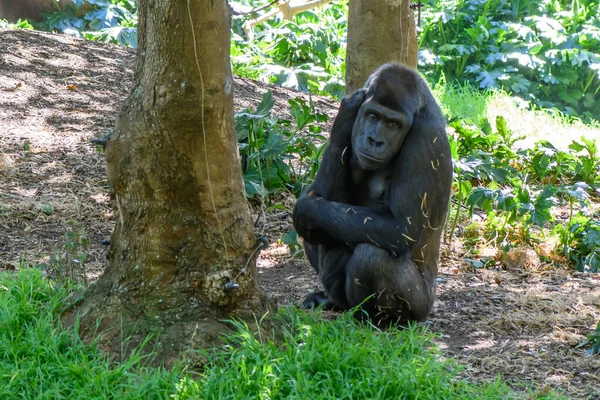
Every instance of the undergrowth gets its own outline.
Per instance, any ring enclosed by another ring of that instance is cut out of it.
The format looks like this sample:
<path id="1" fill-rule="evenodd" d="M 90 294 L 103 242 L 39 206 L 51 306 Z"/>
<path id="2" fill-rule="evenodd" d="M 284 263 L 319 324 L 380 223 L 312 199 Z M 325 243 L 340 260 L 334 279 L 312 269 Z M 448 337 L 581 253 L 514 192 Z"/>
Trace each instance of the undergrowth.
<path id="1" fill-rule="evenodd" d="M 524 138 L 513 134 L 503 116 L 497 116 L 494 122 L 479 114 L 475 114 L 476 124 L 470 118 L 462 119 L 450 116 L 450 123 L 453 133 L 450 139 L 455 171 L 454 187 L 455 201 L 446 240 L 450 242 L 455 233 L 459 220 L 466 210 L 467 220 L 462 223 L 468 225 L 464 232 L 463 241 L 475 255 L 480 247 L 496 247 L 503 251 L 520 244 L 535 246 L 547 241 L 551 238 L 557 238 L 558 246 L 552 248 L 579 271 L 600 272 L 600 227 L 597 222 L 598 212 L 591 204 L 597 201 L 600 191 L 600 154 L 597 141 L 583 137 L 571 141 L 565 150 L 556 147 L 546 140 L 537 141 L 531 148 L 520 148 L 515 144 Z"/>
<path id="2" fill-rule="evenodd" d="M 250 198 L 257 196 L 265 197 L 270 202 L 272 194 L 287 190 L 298 197 L 303 190 L 315 177 L 323 147 L 323 143 L 326 139 L 319 124 L 327 121 L 327 116 L 316 110 L 312 101 L 307 103 L 301 98 L 289 99 L 290 111 L 294 121 L 279 118 L 270 114 L 275 103 L 271 91 L 267 91 L 256 110 L 248 109 L 235 114 L 236 133 L 241 156 L 246 195 Z"/>
<path id="3" fill-rule="evenodd" d="M 324 321 L 314 313 L 308 313 L 291 308 L 283 310 L 277 315 L 283 330 L 272 337 L 255 336 L 245 324 L 237 322 L 232 324 L 233 332 L 225 339 L 226 345 L 202 352 L 205 363 L 198 372 L 181 362 L 171 370 L 145 366 L 146 357 L 136 350 L 120 362 L 110 362 L 95 346 L 82 343 L 76 329 L 62 327 L 59 318 L 69 293 L 68 289 L 44 278 L 40 270 L 23 267 L 16 273 L 0 273 L 0 398 L 15 399 L 202 399 L 330 399 L 334 398 L 405 399 L 496 399 L 521 398 L 500 381 L 477 385 L 457 377 L 459 369 L 451 362 L 441 358 L 432 341 L 432 336 L 424 327 L 414 326 L 404 330 L 394 329 L 384 332 L 353 322 L 349 314 L 335 321 Z M 545 392 L 527 398 L 550 399 L 559 395 Z"/>

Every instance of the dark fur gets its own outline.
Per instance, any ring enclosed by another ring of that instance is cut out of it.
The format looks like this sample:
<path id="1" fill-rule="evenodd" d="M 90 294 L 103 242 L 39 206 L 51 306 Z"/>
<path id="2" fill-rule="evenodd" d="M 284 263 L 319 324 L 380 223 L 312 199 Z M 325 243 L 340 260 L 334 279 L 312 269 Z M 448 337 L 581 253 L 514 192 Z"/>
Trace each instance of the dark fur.
<path id="1" fill-rule="evenodd" d="M 375 321 L 422 320 L 428 316 L 434 302 L 441 236 L 446 217 L 452 178 L 452 161 L 443 116 L 427 85 L 415 71 L 399 64 L 385 64 L 372 74 L 363 88 L 343 100 L 337 116 L 315 181 L 296 204 L 293 217 L 295 229 L 304 239 L 305 250 L 309 261 L 317 271 L 326 291 L 308 295 L 304 306 L 313 307 L 322 304 L 330 308 L 348 309 L 363 303 L 362 309 Z"/>

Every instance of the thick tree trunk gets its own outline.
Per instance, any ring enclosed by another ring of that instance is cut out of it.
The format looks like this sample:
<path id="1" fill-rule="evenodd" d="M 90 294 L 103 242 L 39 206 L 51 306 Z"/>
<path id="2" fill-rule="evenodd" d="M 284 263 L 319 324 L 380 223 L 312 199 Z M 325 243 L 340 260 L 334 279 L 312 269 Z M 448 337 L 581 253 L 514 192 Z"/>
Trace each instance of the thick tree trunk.
<path id="1" fill-rule="evenodd" d="M 107 172 L 115 193 L 116 228 L 112 234 L 108 268 L 97 283 L 88 290 L 83 301 L 76 309 L 82 317 L 84 327 L 94 328 L 95 319 L 101 318 L 100 330 L 104 335 L 104 342 L 118 350 L 120 338 L 131 336 L 139 339 L 158 329 L 162 331 L 159 350 L 168 362 L 188 347 L 212 343 L 224 329 L 221 319 L 231 317 L 252 318 L 265 312 L 268 307 L 258 288 L 255 278 L 256 241 L 250 214 L 245 198 L 234 130 L 232 97 L 233 87 L 229 56 L 230 10 L 226 0 L 139 0 L 139 44 L 134 86 L 117 118 L 115 131 L 107 147 Z M 228 281 L 240 286 L 236 289 L 225 289 Z"/>
<path id="2" fill-rule="evenodd" d="M 394 61 L 402 63 L 414 68 L 417 68 L 417 36 L 413 10 L 410 8 L 411 0 L 350 0 L 349 7 L 347 43 L 346 74 L 346 93 L 349 94 L 362 87 L 370 74 L 383 63 Z"/>

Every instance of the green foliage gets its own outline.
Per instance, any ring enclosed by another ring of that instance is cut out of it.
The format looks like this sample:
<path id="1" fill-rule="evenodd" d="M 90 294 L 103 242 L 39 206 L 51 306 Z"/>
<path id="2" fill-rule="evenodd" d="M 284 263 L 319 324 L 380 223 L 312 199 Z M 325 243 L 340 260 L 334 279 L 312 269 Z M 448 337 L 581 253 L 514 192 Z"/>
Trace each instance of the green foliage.
<path id="1" fill-rule="evenodd" d="M 568 260 L 572 262 L 576 270 L 588 272 L 600 272 L 600 223 L 592 218 L 586 216 L 582 214 L 578 214 L 572 218 L 567 226 L 559 225 L 555 228 L 561 239 L 562 250 Z"/>
<path id="2" fill-rule="evenodd" d="M 487 399 L 522 398 L 523 394 L 516 394 L 500 381 L 477 385 L 458 378 L 459 369 L 449 361 L 442 361 L 429 333 L 423 327 L 413 326 L 403 330 L 392 329 L 384 332 L 355 323 L 349 313 L 335 321 L 324 321 L 315 313 L 309 313 L 293 308 L 283 309 L 277 317 L 282 333 L 273 333 L 273 337 L 257 336 L 243 323 L 234 323 L 234 332 L 225 338 L 226 345 L 200 353 L 197 359 L 205 360 L 200 369 L 180 363 L 171 370 L 144 366 L 146 357 L 137 349 L 119 361 L 110 360 L 99 352 L 95 344 L 87 345 L 79 338 L 78 329 L 64 328 L 60 322 L 60 312 L 68 303 L 69 290 L 44 278 L 41 271 L 23 266 L 18 273 L 0 273 L 0 398 L 47 399 L 208 399 L 240 399 L 244 398 L 299 399 L 363 398 L 376 399 L 402 398 Z M 551 392 L 530 398 L 547 399 L 559 397 Z"/>
<path id="3" fill-rule="evenodd" d="M 582 137 L 581 139 L 581 143 L 574 141 L 569 145 L 569 149 L 573 150 L 576 152 L 586 151 L 584 152 L 588 153 L 578 157 L 575 167 L 574 176 L 589 184 L 593 185 L 596 181 L 598 177 L 598 172 L 600 169 L 600 155 L 598 151 L 598 146 L 596 142 Z"/>
<path id="4" fill-rule="evenodd" d="M 282 236 L 280 240 L 282 244 L 285 244 L 288 248 L 292 257 L 300 257 L 304 254 L 303 249 L 298 240 L 298 236 L 297 231 L 293 230 L 287 233 Z"/>
<path id="5" fill-rule="evenodd" d="M 270 194 L 289 189 L 298 197 L 304 187 L 314 179 L 318 166 L 323 147 L 321 143 L 326 139 L 321 133 L 321 127 L 317 124 L 327 121 L 327 116 L 316 111 L 312 102 L 308 104 L 299 98 L 289 100 L 290 112 L 294 119 L 294 123 L 288 120 L 280 120 L 269 115 L 275 102 L 270 91 L 264 95 L 261 103 L 254 111 L 250 109 L 235 114 L 236 131 L 241 157 L 247 197 L 261 196 L 267 198 Z"/>
<path id="6" fill-rule="evenodd" d="M 89 246 L 89 240 L 81 227 L 77 226 L 73 221 L 69 221 L 67 230 L 65 234 L 64 245 L 61 251 L 58 251 L 50 255 L 48 262 L 41 265 L 41 268 L 47 270 L 50 275 L 60 282 L 64 282 L 81 283 L 87 286 L 88 283 L 85 269 L 85 265 L 87 258 L 87 250 Z"/>
<path id="7" fill-rule="evenodd" d="M 80 36 L 90 40 L 95 40 L 120 44 L 135 47 L 137 43 L 137 0 L 75 0 L 73 6 L 69 5 L 59 11 L 46 15 L 40 28 L 49 31 L 58 31 L 73 35 Z"/>
<path id="8" fill-rule="evenodd" d="M 470 225 L 465 232 L 465 243 L 472 246 L 482 243 L 493 243 L 505 249 L 519 243 L 535 244 L 540 242 L 547 234 L 558 235 L 560 242 L 559 250 L 577 270 L 596 272 L 600 270 L 600 226 L 595 219 L 587 215 L 591 195 L 600 187 L 600 161 L 596 142 L 582 137 L 580 141 L 572 141 L 567 150 L 559 150 L 547 141 L 540 141 L 530 149 L 517 150 L 514 143 L 521 139 L 513 136 L 502 117 L 498 117 L 493 132 L 490 124 L 480 120 L 480 128 L 457 119 L 450 123 L 455 132 L 450 141 L 455 171 L 454 191 L 457 203 L 450 231 L 450 241 L 454 234 L 460 215 L 461 206 L 466 205 L 470 218 L 476 209 L 486 214 L 484 220 Z M 569 217 L 565 225 L 555 219 L 553 208 L 564 205 L 569 206 Z"/>
<path id="9" fill-rule="evenodd" d="M 420 68 L 435 81 L 442 77 L 449 82 L 456 80 L 472 82 L 482 88 L 500 88 L 516 94 L 543 107 L 555 107 L 564 108 L 571 114 L 580 114 L 598 119 L 600 115 L 600 20 L 597 0 L 586 0 L 571 2 L 552 0 L 540 2 L 518 2 L 466 0 L 443 0 L 430 3 L 424 10 L 423 21 L 423 30 L 420 36 Z"/>
<path id="10" fill-rule="evenodd" d="M 458 81 L 482 88 L 502 89 L 520 96 L 526 101 L 544 108 L 559 107 L 571 115 L 580 115 L 587 119 L 600 119 L 600 24 L 598 0 L 525 2 L 465 0 L 430 1 L 423 10 L 422 30 L 420 34 L 420 68 L 432 83 L 451 84 Z M 276 14 L 254 27 L 250 36 L 244 31 L 244 23 L 277 9 L 275 4 L 255 14 L 249 11 L 269 4 L 266 0 L 234 0 L 229 3 L 239 12 L 233 18 L 231 52 L 234 73 L 246 77 L 258 79 L 300 90 L 341 98 L 344 92 L 347 16 L 347 0 L 338 1 L 297 14 L 292 21 L 282 21 Z M 69 6 L 47 16 L 39 29 L 62 31 L 92 39 L 135 46 L 137 39 L 137 0 L 89 0 L 83 8 L 84 0 L 75 0 L 75 7 Z M 479 124 L 478 115 L 469 122 Z"/>
<path id="11" fill-rule="evenodd" d="M 328 5 L 297 14 L 293 21 L 282 21 L 275 17 L 260 24 L 253 29 L 254 37 L 250 39 L 243 30 L 242 24 L 252 17 L 247 15 L 234 17 L 231 50 L 233 73 L 257 79 L 261 79 L 287 87 L 316 94 L 325 94 L 337 98 L 342 98 L 344 91 L 345 57 L 345 41 L 347 22 L 346 9 L 347 1 L 337 1 Z M 241 0 L 233 3 L 243 6 L 263 6 L 265 1 Z"/>
<path id="12" fill-rule="evenodd" d="M 43 278 L 41 271 L 21 266 L 19 273 L 0 273 L 0 398 L 7 399 L 108 399 L 166 399 L 173 393 L 177 378 L 174 374 L 161 369 L 150 369 L 142 366 L 144 359 L 138 352 L 131 353 L 122 363 L 114 363 L 100 353 L 94 345 L 89 346 L 82 342 L 76 330 L 65 329 L 60 326 L 60 311 L 67 304 L 68 290 Z"/>
<path id="13" fill-rule="evenodd" d="M 34 29 L 34 26 L 27 20 L 23 20 L 19 19 L 14 23 L 10 23 L 6 20 L 0 19 L 0 29 L 4 28 L 11 29 L 26 29 L 30 30 Z"/>
<path id="14" fill-rule="evenodd" d="M 54 211 L 52 205 L 50 204 L 44 204 L 42 207 L 42 212 L 47 215 L 49 216 L 53 214 Z"/>
<path id="15" fill-rule="evenodd" d="M 587 340 L 580 344 L 578 347 L 585 347 L 583 346 L 589 347 L 587 351 L 588 355 L 593 355 L 600 354 L 600 321 L 595 330 L 588 336 Z"/>

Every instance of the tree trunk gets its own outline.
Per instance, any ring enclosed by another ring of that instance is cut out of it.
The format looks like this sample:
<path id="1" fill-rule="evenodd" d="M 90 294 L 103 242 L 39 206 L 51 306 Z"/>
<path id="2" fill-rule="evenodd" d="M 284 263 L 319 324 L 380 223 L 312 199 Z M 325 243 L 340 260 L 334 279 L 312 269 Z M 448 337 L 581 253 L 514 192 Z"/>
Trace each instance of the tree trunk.
<path id="1" fill-rule="evenodd" d="M 350 0 L 349 7 L 347 43 L 346 74 L 346 93 L 349 94 L 362 87 L 370 74 L 382 64 L 393 61 L 402 63 L 414 68 L 417 68 L 417 36 L 413 10 L 410 8 L 411 0 Z"/>
<path id="2" fill-rule="evenodd" d="M 108 267 L 97 283 L 87 291 L 84 299 L 67 318 L 72 321 L 77 311 L 82 317 L 82 327 L 94 330 L 96 319 L 102 319 L 99 328 L 107 350 L 120 349 L 122 337 L 132 337 L 134 345 L 151 332 L 161 331 L 158 350 L 168 363 L 189 347 L 213 344 L 224 329 L 222 319 L 231 317 L 252 318 L 267 311 L 268 305 L 258 288 L 255 275 L 256 240 L 249 210 L 245 199 L 233 119 L 233 83 L 229 60 L 230 10 L 226 0 L 139 0 L 139 43 L 134 85 L 117 118 L 115 131 L 107 146 L 107 173 L 115 193 L 116 226 L 112 235 Z M 227 282 L 239 285 L 238 289 L 226 289 Z"/>

